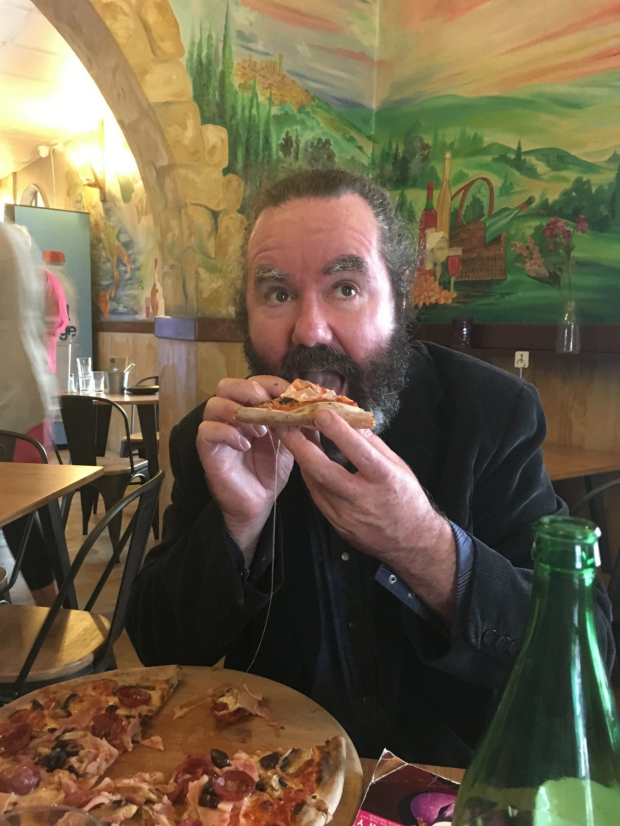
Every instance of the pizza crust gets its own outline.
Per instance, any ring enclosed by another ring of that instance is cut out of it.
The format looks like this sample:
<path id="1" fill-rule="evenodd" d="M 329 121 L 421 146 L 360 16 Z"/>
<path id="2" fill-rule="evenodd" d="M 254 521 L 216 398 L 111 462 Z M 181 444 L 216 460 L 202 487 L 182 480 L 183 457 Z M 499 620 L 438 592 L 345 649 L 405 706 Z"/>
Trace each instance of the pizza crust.
<path id="1" fill-rule="evenodd" d="M 330 410 L 338 414 L 353 428 L 371 429 L 375 427 L 375 421 L 372 413 L 355 406 L 339 402 L 322 401 L 304 405 L 296 410 L 290 411 L 284 411 L 252 407 L 239 407 L 235 413 L 235 419 L 240 422 L 251 424 L 260 424 L 268 426 L 300 426 L 317 429 L 314 423 L 314 416 L 322 410 Z"/>
<path id="2" fill-rule="evenodd" d="M 333 738 L 326 743 L 326 750 L 321 760 L 322 780 L 314 795 L 326 806 L 331 819 L 336 809 L 342 796 L 346 771 L 346 743 L 344 737 L 338 736 Z"/>

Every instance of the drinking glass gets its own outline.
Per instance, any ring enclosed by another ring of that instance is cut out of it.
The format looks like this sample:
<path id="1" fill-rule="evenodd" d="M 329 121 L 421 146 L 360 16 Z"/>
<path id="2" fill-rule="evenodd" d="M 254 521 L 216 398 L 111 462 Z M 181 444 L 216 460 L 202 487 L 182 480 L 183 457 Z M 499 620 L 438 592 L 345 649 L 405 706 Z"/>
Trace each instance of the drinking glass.
<path id="1" fill-rule="evenodd" d="M 94 378 L 92 373 L 88 374 L 88 375 L 79 377 L 79 390 L 80 394 L 91 395 L 95 392 L 95 385 Z"/>
<path id="2" fill-rule="evenodd" d="M 98 394 L 103 394 L 107 392 L 108 388 L 108 379 L 106 371 L 94 371 L 92 375 L 94 383 L 94 392 Z"/>
<path id="3" fill-rule="evenodd" d="M 78 377 L 83 377 L 92 374 L 92 359 L 88 357 L 77 358 Z"/>
<path id="4" fill-rule="evenodd" d="M 76 393 L 76 383 L 75 376 L 74 372 L 69 374 L 67 392 L 70 393 Z"/>
<path id="5" fill-rule="evenodd" d="M 0 826 L 101 826 L 100 822 L 90 814 L 78 809 L 63 805 L 41 804 L 39 805 L 19 807 L 0 815 Z"/>

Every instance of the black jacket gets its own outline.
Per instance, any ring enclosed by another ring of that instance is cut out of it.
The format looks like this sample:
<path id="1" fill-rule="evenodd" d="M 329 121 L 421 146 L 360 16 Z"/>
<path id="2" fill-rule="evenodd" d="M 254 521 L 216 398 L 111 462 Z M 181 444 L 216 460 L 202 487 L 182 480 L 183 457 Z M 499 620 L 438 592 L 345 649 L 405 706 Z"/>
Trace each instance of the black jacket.
<path id="1" fill-rule="evenodd" d="M 355 564 L 345 566 L 345 620 L 336 630 L 344 638 L 352 676 L 348 701 L 370 735 L 356 746 L 368 756 L 376 756 L 383 745 L 406 759 L 430 764 L 466 766 L 504 684 L 527 619 L 531 591 L 533 523 L 541 516 L 565 510 L 550 484 L 540 448 L 546 433 L 545 417 L 535 387 L 483 362 L 438 346 L 419 342 L 414 346 L 400 411 L 382 438 L 409 465 L 442 512 L 474 538 L 474 568 L 467 599 L 459 608 L 451 637 L 410 609 L 373 578 L 379 563 L 349 547 L 328 527 L 333 543 L 340 543 Z M 263 627 L 270 584 L 270 523 L 264 529 L 249 578 L 243 575 L 237 552 L 209 493 L 194 443 L 204 404 L 188 414 L 170 435 L 170 458 L 175 480 L 171 505 L 165 512 L 163 542 L 151 551 L 135 583 L 128 611 L 128 632 L 144 664 L 174 663 L 210 665 L 226 654 L 226 666 L 245 670 L 253 659 Z M 265 638 L 252 670 L 310 695 L 320 636 L 317 586 L 310 544 L 316 533 L 316 517 L 297 467 L 278 501 L 275 594 Z M 609 601 L 599 588 L 598 628 L 603 654 L 610 667 L 613 657 Z"/>

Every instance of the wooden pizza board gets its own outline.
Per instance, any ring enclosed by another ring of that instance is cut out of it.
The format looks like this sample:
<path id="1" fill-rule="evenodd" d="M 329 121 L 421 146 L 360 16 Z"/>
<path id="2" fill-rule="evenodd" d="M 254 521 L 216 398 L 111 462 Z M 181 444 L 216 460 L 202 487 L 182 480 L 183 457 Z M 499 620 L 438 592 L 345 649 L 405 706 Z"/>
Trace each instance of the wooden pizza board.
<path id="1" fill-rule="evenodd" d="M 111 777 L 129 776 L 139 771 L 163 771 L 167 781 L 174 768 L 190 754 L 209 753 L 210 748 L 219 748 L 231 755 L 239 748 L 249 752 L 279 747 L 310 747 L 338 735 L 344 736 L 347 747 L 346 774 L 342 798 L 332 822 L 335 826 L 349 826 L 353 823 L 361 802 L 363 783 L 362 767 L 353 743 L 338 722 L 327 712 L 312 700 L 288 687 L 264 678 L 226 669 L 184 666 L 179 684 L 144 736 L 155 734 L 162 736 L 165 751 L 161 752 L 141 745 L 135 746 L 132 752 L 122 754 L 108 773 Z M 209 713 L 207 703 L 198 706 L 182 718 L 174 720 L 174 708 L 202 698 L 211 687 L 238 685 L 239 681 L 254 693 L 262 693 L 266 704 L 282 728 L 273 728 L 263 718 L 252 717 L 226 728 L 219 728 Z M 122 679 L 122 670 L 114 674 Z"/>

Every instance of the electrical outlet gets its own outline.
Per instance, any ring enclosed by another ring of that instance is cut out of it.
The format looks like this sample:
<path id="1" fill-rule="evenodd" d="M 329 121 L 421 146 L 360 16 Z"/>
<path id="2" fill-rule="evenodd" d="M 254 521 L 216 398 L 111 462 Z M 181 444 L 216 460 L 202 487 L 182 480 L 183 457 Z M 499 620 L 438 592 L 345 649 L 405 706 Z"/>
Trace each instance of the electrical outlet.
<path id="1" fill-rule="evenodd" d="M 522 369 L 527 369 L 529 366 L 529 351 L 516 351 L 515 354 L 514 367 Z"/>

